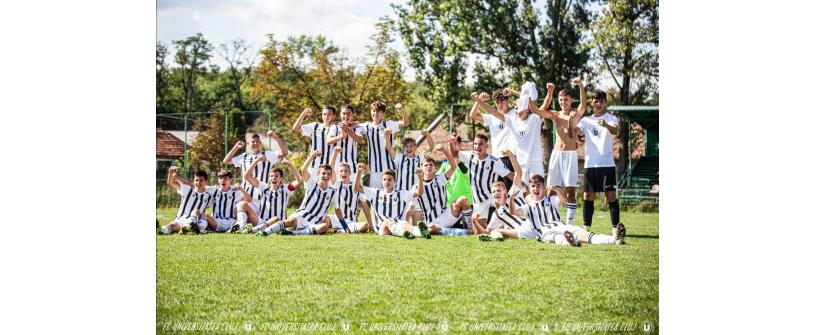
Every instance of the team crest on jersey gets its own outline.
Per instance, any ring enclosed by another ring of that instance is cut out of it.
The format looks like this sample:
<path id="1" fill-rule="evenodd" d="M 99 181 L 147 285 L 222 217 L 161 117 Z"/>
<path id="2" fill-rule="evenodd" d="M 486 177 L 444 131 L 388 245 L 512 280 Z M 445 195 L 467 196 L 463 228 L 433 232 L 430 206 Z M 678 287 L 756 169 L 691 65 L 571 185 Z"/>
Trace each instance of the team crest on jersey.
<path id="1" fill-rule="evenodd" d="M 498 126 L 499 129 L 503 129 L 504 128 L 504 124 L 503 123 L 499 123 Z"/>
<path id="2" fill-rule="evenodd" d="M 593 130 L 592 131 L 595 136 L 599 136 L 599 132 L 600 133 L 598 128 L 593 128 Z"/>

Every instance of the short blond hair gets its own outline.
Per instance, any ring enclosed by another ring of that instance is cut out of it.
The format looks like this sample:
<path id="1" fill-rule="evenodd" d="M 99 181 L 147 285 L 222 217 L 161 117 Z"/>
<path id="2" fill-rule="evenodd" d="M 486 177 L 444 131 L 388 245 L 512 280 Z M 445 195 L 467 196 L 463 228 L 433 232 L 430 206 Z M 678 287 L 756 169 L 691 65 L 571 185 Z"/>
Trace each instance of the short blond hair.
<path id="1" fill-rule="evenodd" d="M 493 182 L 490 185 L 491 188 L 494 188 L 500 186 L 500 187 L 505 189 L 506 191 L 506 186 L 503 181 L 499 181 L 501 180 Z"/>

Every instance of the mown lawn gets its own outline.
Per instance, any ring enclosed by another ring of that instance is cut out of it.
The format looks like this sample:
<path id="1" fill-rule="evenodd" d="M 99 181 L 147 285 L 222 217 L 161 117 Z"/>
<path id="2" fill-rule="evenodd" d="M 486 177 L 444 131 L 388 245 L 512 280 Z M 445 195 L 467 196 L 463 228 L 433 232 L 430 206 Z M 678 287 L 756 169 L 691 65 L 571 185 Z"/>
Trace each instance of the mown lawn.
<path id="1" fill-rule="evenodd" d="M 450 333 L 513 329 L 509 333 L 544 325 L 552 333 L 583 331 L 602 332 L 602 328 L 575 328 L 581 327 L 636 327 L 634 332 L 643 332 L 643 324 L 650 323 L 652 332 L 658 331 L 658 213 L 621 213 L 628 228 L 627 245 L 590 245 L 574 248 L 515 240 L 498 243 L 483 243 L 472 237 L 434 237 L 430 240 L 409 240 L 371 235 L 279 236 L 261 238 L 250 235 L 217 234 L 157 236 L 157 327 L 159 333 L 179 332 L 178 324 L 207 322 L 237 325 L 233 332 L 293 332 L 292 328 L 273 328 L 285 323 L 323 323 L 322 333 L 342 332 L 341 323 L 350 324 L 350 332 L 381 333 L 384 328 L 369 328 L 375 323 L 421 322 L 436 327 L 443 322 Z M 595 232 L 609 233 L 608 213 L 596 211 Z M 157 216 L 163 225 L 174 217 L 176 209 L 158 209 Z M 417 328 L 395 328 L 418 333 Z"/>

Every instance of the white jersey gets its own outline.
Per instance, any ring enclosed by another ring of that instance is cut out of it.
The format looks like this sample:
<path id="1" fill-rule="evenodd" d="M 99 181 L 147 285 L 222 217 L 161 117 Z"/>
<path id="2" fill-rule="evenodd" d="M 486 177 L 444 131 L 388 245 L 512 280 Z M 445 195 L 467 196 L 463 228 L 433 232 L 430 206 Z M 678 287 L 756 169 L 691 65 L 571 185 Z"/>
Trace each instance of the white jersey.
<path id="1" fill-rule="evenodd" d="M 459 160 L 468 166 L 470 177 L 470 182 L 474 203 L 480 203 L 492 199 L 490 184 L 511 173 L 504 165 L 501 160 L 491 155 L 482 160 L 478 159 L 477 154 L 473 152 L 459 152 Z"/>
<path id="2" fill-rule="evenodd" d="M 210 206 L 216 187 L 214 186 L 207 186 L 203 192 L 197 192 L 194 188 L 180 182 L 180 187 L 176 192 L 182 196 L 176 219 L 188 218 L 192 215 L 194 210 L 198 209 L 200 213 L 205 213 L 206 208 Z"/>
<path id="3" fill-rule="evenodd" d="M 241 167 L 242 172 L 241 177 L 243 178 L 250 166 L 260 157 L 265 155 L 267 160 L 264 162 L 257 164 L 253 172 L 253 176 L 258 180 L 263 182 L 267 182 L 272 169 L 272 165 L 278 162 L 279 158 L 278 154 L 270 151 L 261 151 L 257 154 L 254 155 L 247 151 L 243 154 L 233 157 L 232 162 L 234 166 Z M 250 195 L 254 189 L 250 183 L 244 179 L 242 182 L 242 186 Z"/>
<path id="4" fill-rule="evenodd" d="M 541 127 L 544 120 L 534 113 L 530 113 L 527 119 L 523 120 L 516 115 L 506 117 L 512 122 L 513 126 L 512 133 L 518 143 L 517 150 L 513 150 L 519 162 L 522 166 L 531 161 L 543 161 L 543 156 L 541 137 Z"/>
<path id="5" fill-rule="evenodd" d="M 230 187 L 228 191 L 224 192 L 219 188 L 216 189 L 213 195 L 212 208 L 212 213 L 214 218 L 219 220 L 232 219 L 236 219 L 236 211 L 237 203 L 243 199 L 243 193 Z"/>
<path id="6" fill-rule="evenodd" d="M 593 115 L 582 118 L 577 125 L 582 131 L 585 137 L 585 153 L 584 168 L 607 167 L 615 167 L 613 145 L 614 137 L 607 128 L 598 125 L 598 120 L 602 118 L 608 125 L 618 126 L 619 122 L 617 117 L 606 112 L 602 117 L 597 117 Z"/>
<path id="7" fill-rule="evenodd" d="M 537 202 L 519 207 L 524 213 L 525 217 L 531 221 L 536 229 L 539 229 L 547 225 L 558 225 L 562 224 L 558 211 L 562 204 L 558 196 L 554 195 L 552 196 L 547 196 Z"/>
<path id="8" fill-rule="evenodd" d="M 345 135 L 343 139 L 336 143 L 343 148 L 343 150 L 340 155 L 338 161 L 341 162 L 348 163 L 350 167 L 352 175 L 357 173 L 358 158 L 359 154 L 358 147 L 358 143 L 354 139 L 347 135 Z M 351 130 L 356 134 L 362 136 L 363 134 L 360 126 L 355 127 Z"/>
<path id="9" fill-rule="evenodd" d="M 338 208 L 343 214 L 344 219 L 351 222 L 357 222 L 359 206 L 359 200 L 361 193 L 354 191 L 353 184 L 344 184 L 339 182 L 334 186 L 339 190 L 338 201 Z"/>
<path id="10" fill-rule="evenodd" d="M 517 114 L 516 109 L 510 109 L 504 116 L 506 121 L 502 121 L 490 114 L 482 114 L 484 121 L 484 123 L 489 130 L 491 146 L 491 154 L 499 158 L 501 156 L 500 151 L 504 148 L 517 148 L 518 145 L 517 140 L 512 134 L 511 128 L 514 124 L 506 122 L 508 116 L 516 116 Z"/>
<path id="11" fill-rule="evenodd" d="M 295 214 L 299 215 L 307 222 L 311 224 L 318 224 L 322 222 L 325 217 L 330 206 L 338 209 L 338 191 L 336 187 L 330 185 L 324 190 L 319 187 L 316 181 L 310 180 L 305 183 L 306 191 L 302 204 Z"/>
<path id="12" fill-rule="evenodd" d="M 363 123 L 360 127 L 361 132 L 367 139 L 369 163 L 369 169 L 371 173 L 379 173 L 389 169 L 395 169 L 393 158 L 386 150 L 384 132 L 386 127 L 391 129 L 392 133 L 390 137 L 391 143 L 393 143 L 393 134 L 400 130 L 399 122 L 395 121 L 384 120 L 379 124 L 374 124 L 370 122 Z"/>
<path id="13" fill-rule="evenodd" d="M 423 192 L 421 197 L 416 197 L 414 201 L 418 203 L 424 214 L 424 221 L 431 224 L 437 218 L 444 213 L 447 207 L 446 202 L 447 195 L 446 190 L 446 185 L 448 180 L 444 174 L 440 173 L 433 176 L 433 178 L 429 181 L 423 181 Z M 418 183 L 412 189 L 414 195 L 418 187 Z"/>
<path id="14" fill-rule="evenodd" d="M 528 224 L 525 218 L 511 214 L 509 210 L 509 206 L 505 206 L 496 209 L 489 223 L 488 224 L 487 229 L 497 229 L 501 228 L 510 229 L 520 229 L 523 224 Z"/>
<path id="15" fill-rule="evenodd" d="M 290 195 L 294 189 L 291 185 L 287 183 L 279 186 L 277 190 L 273 190 L 270 185 L 264 182 L 260 182 L 258 188 L 251 194 L 255 207 L 258 209 L 259 213 L 255 213 L 264 221 L 276 216 L 280 220 L 287 219 L 287 212 L 288 200 Z"/>
<path id="16" fill-rule="evenodd" d="M 421 158 L 417 155 L 412 158 L 397 152 L 395 162 L 397 175 L 395 189 L 400 190 L 411 190 L 418 180 L 418 178 L 415 174 L 415 170 L 420 167 Z"/>
<path id="17" fill-rule="evenodd" d="M 384 220 L 388 218 L 405 221 L 406 217 L 408 205 L 412 202 L 412 192 L 403 190 L 386 193 L 386 190 L 367 187 L 364 187 L 363 198 L 371 203 L 372 211 L 375 221 L 374 223 L 378 228 Z"/>
<path id="18" fill-rule="evenodd" d="M 315 168 L 323 164 L 328 164 L 330 160 L 330 156 L 333 151 L 333 149 L 337 144 L 328 144 L 328 138 L 338 136 L 341 132 L 339 128 L 336 124 L 326 127 L 320 123 L 314 122 L 301 126 L 301 134 L 311 138 L 310 152 L 319 151 L 323 154 L 312 161 L 311 167 Z"/>

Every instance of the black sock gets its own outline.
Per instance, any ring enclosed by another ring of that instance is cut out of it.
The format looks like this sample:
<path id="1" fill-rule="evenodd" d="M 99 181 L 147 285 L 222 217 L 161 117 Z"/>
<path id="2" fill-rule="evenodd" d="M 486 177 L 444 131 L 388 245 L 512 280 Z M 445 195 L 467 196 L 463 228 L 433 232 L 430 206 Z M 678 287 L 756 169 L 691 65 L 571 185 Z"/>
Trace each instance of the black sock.
<path id="1" fill-rule="evenodd" d="M 620 220 L 620 211 L 619 204 L 618 200 L 613 202 L 609 202 L 610 213 L 611 219 L 612 227 L 616 227 Z"/>
<path id="2" fill-rule="evenodd" d="M 592 201 L 584 200 L 583 217 L 585 227 L 586 226 L 590 227 L 592 224 L 592 219 L 594 208 L 594 201 Z"/>

